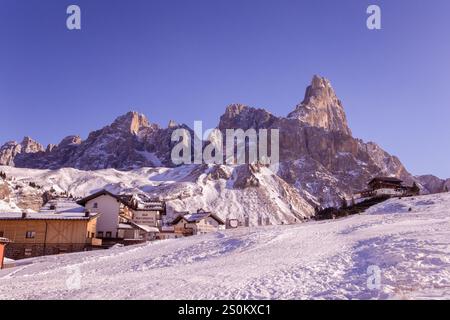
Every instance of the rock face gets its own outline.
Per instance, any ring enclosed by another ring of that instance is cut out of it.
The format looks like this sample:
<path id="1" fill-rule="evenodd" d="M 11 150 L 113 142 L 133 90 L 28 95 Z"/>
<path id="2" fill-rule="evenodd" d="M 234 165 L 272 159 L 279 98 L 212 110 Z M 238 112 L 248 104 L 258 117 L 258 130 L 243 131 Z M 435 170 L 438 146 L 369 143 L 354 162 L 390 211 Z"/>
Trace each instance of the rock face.
<path id="1" fill-rule="evenodd" d="M 20 154 L 32 154 L 37 153 L 45 151 L 44 150 L 43 146 L 35 141 L 29 137 L 25 137 L 20 144 L 15 141 L 10 141 L 4 144 L 0 149 L 0 165 L 6 165 L 15 166 L 15 158 Z"/>
<path id="2" fill-rule="evenodd" d="M 161 128 L 157 125 L 149 122 L 145 116 L 136 112 L 130 112 L 119 117 L 110 125 L 89 134 L 88 138 L 84 141 L 78 136 L 69 136 L 65 138 L 57 145 L 49 145 L 46 149 L 29 138 L 25 138 L 22 143 L 8 142 L 0 150 L 0 165 L 11 165 L 24 168 L 51 169 L 57 169 L 65 167 L 70 167 L 85 170 L 94 170 L 110 168 L 125 170 L 140 167 L 171 166 L 170 153 L 174 144 L 171 140 L 171 133 L 178 128 L 188 128 L 183 125 L 178 125 L 173 122 L 170 123 L 168 128 Z"/>
<path id="3" fill-rule="evenodd" d="M 373 142 L 366 143 L 353 137 L 347 123 L 343 106 L 335 94 L 328 80 L 315 76 L 307 90 L 304 101 L 299 105 L 286 117 L 277 117 L 264 110 L 241 105 L 230 105 L 220 120 L 219 129 L 223 131 L 228 128 L 237 129 L 261 128 L 278 129 L 280 134 L 280 167 L 278 175 L 286 181 L 297 188 L 305 197 L 325 206 L 339 204 L 342 197 L 351 197 L 354 192 L 365 188 L 368 180 L 378 175 L 399 177 L 411 185 L 415 180 L 405 168 L 397 157 L 390 155 Z"/>
<path id="4" fill-rule="evenodd" d="M 345 112 L 341 102 L 337 97 L 328 79 L 315 75 L 310 86 L 306 90 L 304 100 L 296 107 L 294 111 L 289 114 L 287 118 L 294 118 L 299 120 L 305 124 L 310 126 L 322 128 L 331 132 L 340 132 L 347 135 L 352 135 L 347 123 Z"/>
<path id="5" fill-rule="evenodd" d="M 420 175 L 422 176 L 417 176 L 415 177 L 422 186 L 425 191 L 429 193 L 435 193 L 448 192 L 450 189 L 450 179 L 445 180 L 437 177 L 433 175 Z"/>
<path id="6" fill-rule="evenodd" d="M 409 174 L 398 158 L 389 154 L 373 142 L 366 143 L 353 137 L 347 122 L 344 108 L 328 80 L 315 75 L 306 91 L 304 99 L 295 109 L 285 117 L 278 117 L 263 109 L 258 109 L 239 104 L 230 105 L 220 119 L 218 127 L 222 131 L 226 129 L 278 129 L 280 133 L 280 167 L 277 173 L 278 177 L 292 186 L 306 199 L 314 205 L 319 203 L 324 206 L 340 203 L 342 197 L 351 197 L 353 192 L 365 188 L 368 180 L 377 175 L 398 177 L 411 184 L 417 180 Z M 111 168 L 122 170 L 130 170 L 142 167 L 173 167 L 170 157 L 172 148 L 176 144 L 171 141 L 172 132 L 180 127 L 192 131 L 189 127 L 170 121 L 166 129 L 150 122 L 142 115 L 135 112 L 130 112 L 117 118 L 112 124 L 93 132 L 83 142 L 79 136 L 68 136 L 57 145 L 50 145 L 46 149 L 27 137 L 21 144 L 12 142 L 6 143 L 0 150 L 0 165 L 14 166 L 24 168 L 57 169 L 67 167 L 85 170 L 93 170 Z M 254 167 L 243 167 L 233 171 L 236 176 L 233 184 L 234 188 L 243 189 L 257 187 L 260 182 Z M 210 173 L 210 178 L 220 178 L 227 177 L 229 170 L 221 168 Z"/>

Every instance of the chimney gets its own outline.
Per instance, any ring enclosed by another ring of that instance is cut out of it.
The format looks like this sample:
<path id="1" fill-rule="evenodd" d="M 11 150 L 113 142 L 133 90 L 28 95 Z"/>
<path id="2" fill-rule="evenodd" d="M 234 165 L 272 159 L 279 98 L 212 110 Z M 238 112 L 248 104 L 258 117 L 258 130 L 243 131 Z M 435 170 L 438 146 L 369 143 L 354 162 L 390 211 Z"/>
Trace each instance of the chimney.
<path id="1" fill-rule="evenodd" d="M 26 219 L 27 217 L 27 212 L 26 211 L 22 211 L 22 216 L 21 217 L 22 219 Z"/>
<path id="2" fill-rule="evenodd" d="M 90 211 L 88 210 L 86 210 L 84 215 L 85 217 L 89 217 L 90 215 Z"/>

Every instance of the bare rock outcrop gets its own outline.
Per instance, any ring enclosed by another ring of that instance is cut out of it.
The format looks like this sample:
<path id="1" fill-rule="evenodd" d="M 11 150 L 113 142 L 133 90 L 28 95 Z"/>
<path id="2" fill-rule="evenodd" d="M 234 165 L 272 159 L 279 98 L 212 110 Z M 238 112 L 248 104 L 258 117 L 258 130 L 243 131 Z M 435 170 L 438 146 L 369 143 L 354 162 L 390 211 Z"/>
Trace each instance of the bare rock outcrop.
<path id="1" fill-rule="evenodd" d="M 315 75 L 312 80 L 311 84 L 306 90 L 304 100 L 297 106 L 295 110 L 288 115 L 288 118 L 293 118 L 298 119 L 302 122 L 310 126 L 322 128 L 328 131 L 336 131 L 348 135 L 352 135 L 350 128 L 348 126 L 345 112 L 341 102 L 337 97 L 334 90 L 331 85 L 329 80 L 319 76 Z"/>

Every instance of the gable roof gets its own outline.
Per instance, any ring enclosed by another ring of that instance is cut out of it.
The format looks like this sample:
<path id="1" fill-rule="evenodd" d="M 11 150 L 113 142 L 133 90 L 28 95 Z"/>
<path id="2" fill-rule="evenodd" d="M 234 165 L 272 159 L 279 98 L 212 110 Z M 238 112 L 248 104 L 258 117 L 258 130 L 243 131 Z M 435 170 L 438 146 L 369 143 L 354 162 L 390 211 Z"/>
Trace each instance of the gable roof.
<path id="1" fill-rule="evenodd" d="M 379 181 L 391 183 L 399 184 L 403 182 L 403 181 L 397 178 L 393 177 L 385 177 L 379 176 L 381 177 L 376 177 L 371 180 L 370 180 L 368 184 L 370 184 L 374 182 Z"/>
<path id="2" fill-rule="evenodd" d="M 110 192 L 105 189 L 104 189 L 97 192 L 79 200 L 76 202 L 80 205 L 85 206 L 87 202 L 96 198 L 104 195 L 108 195 L 116 199 L 125 205 L 129 206 L 125 198 L 121 196 L 116 195 Z"/>
<path id="3" fill-rule="evenodd" d="M 103 195 L 108 195 L 118 200 L 123 204 L 136 211 L 165 211 L 165 205 L 163 201 L 159 201 L 153 200 L 149 198 L 144 194 L 127 194 L 117 195 L 110 192 L 104 189 L 97 192 L 77 201 L 77 204 L 85 206 L 87 202 L 96 198 Z"/>
<path id="4" fill-rule="evenodd" d="M 223 225 L 226 223 L 216 215 L 210 212 L 201 212 L 197 213 L 187 214 L 177 216 L 172 222 L 172 224 L 177 224 L 180 220 L 184 219 L 186 222 L 191 223 L 196 223 L 200 221 L 209 217 L 210 217 L 218 222 L 219 224 Z"/>

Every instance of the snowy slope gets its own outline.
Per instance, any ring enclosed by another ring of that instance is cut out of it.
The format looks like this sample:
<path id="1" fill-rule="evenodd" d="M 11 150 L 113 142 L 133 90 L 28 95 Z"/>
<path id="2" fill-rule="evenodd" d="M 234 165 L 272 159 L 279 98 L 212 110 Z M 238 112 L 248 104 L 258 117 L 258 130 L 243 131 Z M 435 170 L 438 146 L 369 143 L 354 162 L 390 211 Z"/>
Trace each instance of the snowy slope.
<path id="1" fill-rule="evenodd" d="M 12 269 L 0 271 L 0 299 L 33 298 L 80 299 L 89 298 L 112 299 L 206 299 L 371 299 L 450 298 L 450 194 L 440 194 L 400 200 L 393 199 L 372 208 L 365 214 L 334 221 L 304 223 L 299 225 L 246 228 L 225 231 L 207 235 L 152 243 L 144 245 L 93 252 L 44 257 L 21 261 L 22 265 Z M 367 285 L 367 270 L 368 266 L 377 266 L 381 272 L 380 287 L 369 289 Z M 80 288 L 73 287 L 73 275 L 80 274 Z"/>
<path id="2" fill-rule="evenodd" d="M 58 192 L 66 191 L 76 197 L 83 197 L 103 189 L 116 193 L 145 192 L 156 198 L 166 201 L 169 220 L 182 212 L 190 211 L 194 212 L 200 209 L 212 211 L 224 219 L 229 218 L 235 218 L 244 220 L 245 215 L 249 217 L 250 223 L 256 225 L 259 217 L 263 219 L 268 218 L 271 224 L 276 224 L 300 222 L 314 214 L 314 209 L 296 189 L 274 174 L 267 168 L 261 167 L 229 166 L 187 165 L 174 168 L 141 168 L 128 171 L 119 171 L 115 169 L 108 169 L 92 171 L 86 171 L 69 168 L 54 170 L 27 169 L 4 166 L 0 166 L 0 171 L 4 171 L 7 175 L 15 178 L 19 182 L 26 185 L 30 182 L 35 182 L 48 191 L 51 187 Z"/>

